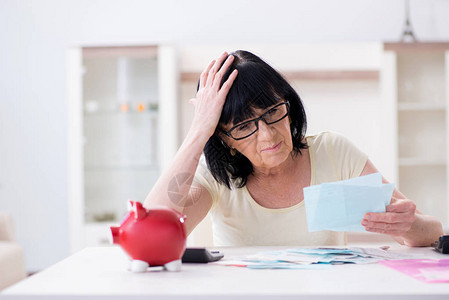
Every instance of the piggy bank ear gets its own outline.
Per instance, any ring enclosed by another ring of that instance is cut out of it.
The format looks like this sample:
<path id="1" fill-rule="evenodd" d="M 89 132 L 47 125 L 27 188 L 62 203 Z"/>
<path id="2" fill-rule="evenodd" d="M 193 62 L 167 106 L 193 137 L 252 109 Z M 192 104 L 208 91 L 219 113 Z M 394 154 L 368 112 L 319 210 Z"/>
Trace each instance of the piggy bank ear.
<path id="1" fill-rule="evenodd" d="M 134 217 L 139 220 L 143 218 L 147 215 L 147 211 L 146 210 L 143 206 L 142 203 L 138 202 L 133 202 L 133 205 L 132 210 L 134 213 Z"/>
<path id="2" fill-rule="evenodd" d="M 133 210 L 134 202 L 135 201 L 129 200 L 128 201 L 127 206 L 127 210 L 130 211 L 132 211 Z"/>

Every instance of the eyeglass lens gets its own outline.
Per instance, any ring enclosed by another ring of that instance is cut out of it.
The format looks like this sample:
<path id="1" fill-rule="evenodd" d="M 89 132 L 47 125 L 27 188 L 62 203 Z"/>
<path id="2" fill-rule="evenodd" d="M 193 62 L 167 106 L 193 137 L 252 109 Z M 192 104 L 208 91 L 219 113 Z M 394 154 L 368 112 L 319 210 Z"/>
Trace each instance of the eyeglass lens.
<path id="1" fill-rule="evenodd" d="M 229 132 L 232 137 L 236 139 L 241 139 L 247 137 L 253 133 L 258 130 L 258 126 L 257 122 L 261 119 L 265 121 L 266 124 L 272 124 L 277 122 L 287 116 L 288 110 L 287 103 L 283 103 L 278 105 L 274 107 L 266 112 L 260 117 L 253 120 L 248 121 L 236 126 Z"/>

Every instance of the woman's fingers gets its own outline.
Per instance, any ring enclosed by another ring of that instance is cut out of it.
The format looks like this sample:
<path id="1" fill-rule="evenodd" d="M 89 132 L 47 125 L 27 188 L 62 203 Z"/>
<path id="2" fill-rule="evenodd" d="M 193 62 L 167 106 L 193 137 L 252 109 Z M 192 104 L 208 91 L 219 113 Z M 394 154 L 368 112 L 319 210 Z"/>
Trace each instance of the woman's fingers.
<path id="1" fill-rule="evenodd" d="M 375 222 L 390 223 L 413 222 L 415 219 L 416 205 L 410 200 L 406 199 L 402 199 L 393 202 L 386 207 L 386 213 L 366 213 L 363 218 L 368 221 Z"/>
<path id="2" fill-rule="evenodd" d="M 397 223 L 393 224 L 389 223 L 368 223 L 368 224 L 364 226 L 367 231 L 383 233 L 387 234 L 400 233 L 404 234 L 406 232 L 411 228 L 411 223 Z"/>
<path id="3" fill-rule="evenodd" d="M 392 228 L 404 226 L 407 227 L 408 225 L 406 224 L 412 224 L 412 218 L 408 217 L 405 217 L 403 221 L 391 222 L 379 222 L 369 221 L 365 219 L 362 220 L 361 224 L 366 227 L 375 228 L 379 228 L 387 230 Z"/>
<path id="4" fill-rule="evenodd" d="M 386 207 L 386 211 L 389 212 L 399 212 L 397 213 L 403 212 L 407 212 L 409 211 L 414 213 L 416 210 L 416 206 L 412 201 L 407 199 L 399 200 L 394 199 L 394 201 L 392 200 L 391 204 Z"/>
<path id="5" fill-rule="evenodd" d="M 213 66 L 209 69 L 206 85 L 211 87 L 214 81 L 215 75 L 218 71 L 223 62 L 226 58 L 228 56 L 227 52 L 224 52 L 215 62 Z"/>
<path id="6" fill-rule="evenodd" d="M 213 60 L 209 63 L 209 64 L 203 71 L 200 76 L 200 87 L 204 87 L 206 84 L 209 72 L 212 67 L 215 63 L 217 61 Z"/>
<path id="7" fill-rule="evenodd" d="M 369 222 L 371 221 L 362 220 L 362 225 L 366 227 L 365 228 L 367 231 L 380 233 L 396 235 L 399 234 L 403 234 L 408 231 L 411 227 L 412 223 L 407 222 L 395 223 Z"/>
<path id="8" fill-rule="evenodd" d="M 232 55 L 228 56 L 227 52 L 224 52 L 219 58 L 211 62 L 203 71 L 200 76 L 199 88 L 195 97 L 189 101 L 195 106 L 195 113 L 192 126 L 202 132 L 212 135 L 217 126 L 226 96 L 237 75 L 237 71 L 232 72 L 220 89 L 220 85 L 224 75 L 231 65 L 234 59 Z"/>
<path id="9" fill-rule="evenodd" d="M 365 229 L 370 232 L 378 233 L 382 234 L 386 234 L 394 236 L 399 236 L 403 235 L 406 231 L 400 230 L 393 230 L 387 231 L 382 229 L 374 228 L 368 228 L 366 227 Z"/>
<path id="10" fill-rule="evenodd" d="M 229 55 L 223 65 L 221 66 L 220 70 L 216 73 L 213 84 L 214 86 L 217 90 L 220 88 L 220 84 L 224 75 L 224 74 L 230 66 L 232 63 L 234 59 L 234 57 L 233 55 Z"/>
<path id="11" fill-rule="evenodd" d="M 234 81 L 238 74 L 238 70 L 236 68 L 229 76 L 227 80 L 224 83 L 219 92 L 219 94 L 224 95 L 224 99 L 225 98 L 228 93 Z"/>
<path id="12" fill-rule="evenodd" d="M 217 60 L 213 60 L 203 71 L 200 76 L 200 87 L 214 86 L 216 91 L 218 91 L 220 87 L 221 80 L 225 73 L 232 63 L 234 59 L 233 55 L 229 55 L 225 51 Z M 231 84 L 235 78 L 236 74 L 234 74 L 234 78 L 228 78 Z M 229 90 L 230 86 L 227 83 L 227 89 Z"/>
<path id="13" fill-rule="evenodd" d="M 392 223 L 413 222 L 415 218 L 415 214 L 410 212 L 396 213 L 387 212 L 385 213 L 369 213 L 365 214 L 364 219 L 370 222 Z"/>
<path id="14" fill-rule="evenodd" d="M 386 213 L 366 213 L 361 223 L 365 228 L 368 231 L 387 234 L 394 235 L 401 235 L 408 231 L 411 227 L 416 218 L 415 214 L 416 206 L 413 202 L 407 199 L 401 199 L 399 200 L 395 199 L 386 209 Z"/>

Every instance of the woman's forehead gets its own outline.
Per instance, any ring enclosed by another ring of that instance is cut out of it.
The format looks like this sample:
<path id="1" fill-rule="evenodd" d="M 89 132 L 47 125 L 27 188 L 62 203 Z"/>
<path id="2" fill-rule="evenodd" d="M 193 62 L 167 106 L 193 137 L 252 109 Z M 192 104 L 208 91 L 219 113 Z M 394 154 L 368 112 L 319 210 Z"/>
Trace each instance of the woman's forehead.
<path id="1" fill-rule="evenodd" d="M 233 118 L 232 122 L 233 124 L 237 124 L 251 119 L 255 118 L 259 116 L 269 108 L 259 108 L 254 106 L 250 106 L 246 108 L 246 113 L 244 116 L 240 116 L 240 118 Z"/>

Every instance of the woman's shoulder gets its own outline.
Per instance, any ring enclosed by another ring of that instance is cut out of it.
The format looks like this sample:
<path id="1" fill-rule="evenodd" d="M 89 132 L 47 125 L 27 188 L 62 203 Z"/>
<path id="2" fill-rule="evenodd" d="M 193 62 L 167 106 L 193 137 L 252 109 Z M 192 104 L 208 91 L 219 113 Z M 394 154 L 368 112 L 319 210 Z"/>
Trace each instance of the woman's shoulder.
<path id="1" fill-rule="evenodd" d="M 307 136 L 307 143 L 312 152 L 313 152 L 317 155 L 324 155 L 329 156 L 333 159 L 337 159 L 353 155 L 358 156 L 365 156 L 365 154 L 348 138 L 342 134 L 334 131 L 324 131 L 316 134 Z"/>
<path id="2" fill-rule="evenodd" d="M 324 144 L 326 145 L 330 145 L 343 141 L 347 140 L 343 135 L 337 132 L 333 131 L 323 131 L 318 133 L 306 136 L 306 139 L 309 146 Z"/>
<path id="3" fill-rule="evenodd" d="M 316 162 L 321 161 L 321 165 L 332 166 L 333 172 L 336 172 L 337 180 L 341 180 L 359 176 L 368 158 L 367 154 L 366 154 L 347 138 L 343 135 L 337 132 L 331 131 L 325 131 L 307 137 L 308 146 L 312 149 L 313 154 L 316 158 Z M 325 163 L 330 161 L 330 164 Z"/>

